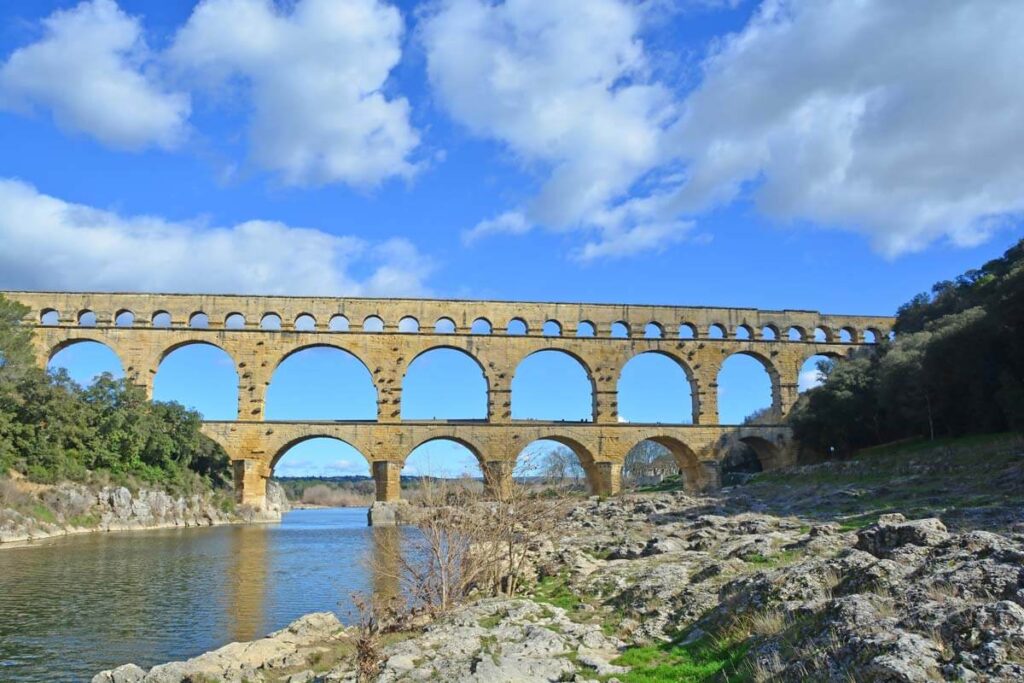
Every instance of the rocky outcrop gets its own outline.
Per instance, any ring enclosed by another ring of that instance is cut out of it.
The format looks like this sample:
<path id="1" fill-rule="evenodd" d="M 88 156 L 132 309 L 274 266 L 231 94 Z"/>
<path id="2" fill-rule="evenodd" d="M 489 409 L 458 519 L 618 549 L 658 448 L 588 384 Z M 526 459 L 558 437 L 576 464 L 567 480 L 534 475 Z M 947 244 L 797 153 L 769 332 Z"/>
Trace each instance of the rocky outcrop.
<path id="1" fill-rule="evenodd" d="M 114 531 L 178 527 L 194 527 L 246 522 L 278 521 L 288 505 L 283 489 L 275 482 L 268 482 L 268 504 L 261 509 L 241 508 L 224 504 L 224 498 L 218 499 L 211 495 L 173 496 L 162 490 L 143 489 L 133 492 L 125 487 L 106 486 L 98 488 L 69 483 L 39 488 L 26 497 L 20 507 L 27 512 L 9 508 L 0 508 L 0 544 L 94 531 Z"/>

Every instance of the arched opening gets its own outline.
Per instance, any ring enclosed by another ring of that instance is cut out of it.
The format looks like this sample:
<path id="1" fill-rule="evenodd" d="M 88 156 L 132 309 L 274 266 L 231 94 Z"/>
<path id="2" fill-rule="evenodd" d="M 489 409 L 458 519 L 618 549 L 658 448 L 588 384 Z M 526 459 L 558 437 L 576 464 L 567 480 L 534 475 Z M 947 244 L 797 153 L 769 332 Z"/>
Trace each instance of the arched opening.
<path id="1" fill-rule="evenodd" d="M 266 419 L 271 420 L 361 420 L 372 421 L 377 419 L 377 394 L 370 371 L 362 361 L 352 354 L 339 348 L 327 346 L 312 346 L 295 351 L 282 360 L 273 373 L 266 395 Z"/>
<path id="2" fill-rule="evenodd" d="M 778 339 L 779 333 L 778 329 L 773 325 L 767 325 L 762 328 L 761 339 L 766 340 L 773 341 Z"/>
<path id="3" fill-rule="evenodd" d="M 294 325 L 294 329 L 298 331 L 314 331 L 316 327 L 316 320 L 311 314 L 300 314 L 295 320 Z"/>
<path id="4" fill-rule="evenodd" d="M 542 350 L 529 355 L 516 367 L 511 384 L 511 409 L 513 419 L 543 420 L 588 422 L 593 421 L 593 384 L 587 370 L 579 360 L 566 352 L 554 350 Z"/>
<path id="5" fill-rule="evenodd" d="M 593 323 L 589 321 L 580 321 L 577 327 L 576 334 L 577 337 L 594 337 L 596 333 L 595 327 Z"/>
<path id="6" fill-rule="evenodd" d="M 471 334 L 480 334 L 487 335 L 492 334 L 493 329 L 490 321 L 484 318 L 479 318 L 474 320 L 471 326 Z"/>
<path id="7" fill-rule="evenodd" d="M 780 468 L 786 465 L 782 453 L 782 442 L 781 437 L 777 437 L 777 444 L 765 438 L 756 436 L 741 437 L 739 441 L 753 450 L 756 455 L 758 463 L 762 471 L 768 471 Z"/>
<path id="8" fill-rule="evenodd" d="M 434 479 L 453 480 L 475 492 L 482 492 L 484 484 L 482 471 L 478 455 L 467 443 L 449 438 L 442 437 L 424 442 L 412 450 L 406 458 L 401 471 L 402 498 L 415 501 L 419 489 Z"/>
<path id="9" fill-rule="evenodd" d="M 195 329 L 208 329 L 209 323 L 207 314 L 203 312 L 195 312 L 190 316 L 189 323 L 189 327 Z"/>
<path id="10" fill-rule="evenodd" d="M 339 439 L 328 437 L 311 437 L 285 446 L 276 457 L 272 469 L 274 479 L 283 486 L 290 501 L 326 507 L 368 507 L 375 499 L 375 485 L 368 462 L 361 452 L 346 442 Z"/>
<path id="11" fill-rule="evenodd" d="M 363 323 L 362 328 L 364 332 L 383 332 L 384 328 L 384 322 L 380 317 L 373 315 L 366 317 Z"/>
<path id="12" fill-rule="evenodd" d="M 410 316 L 406 316 L 401 318 L 398 326 L 399 332 L 406 333 L 414 333 L 418 332 L 420 328 L 418 320 L 415 318 Z"/>
<path id="13" fill-rule="evenodd" d="M 230 313 L 225 319 L 225 328 L 230 329 L 244 329 L 246 323 L 244 315 L 240 313 Z"/>
<path id="14" fill-rule="evenodd" d="M 650 322 L 645 325 L 644 333 L 644 337 L 650 339 L 661 339 L 663 336 L 663 328 L 658 322 Z"/>
<path id="15" fill-rule="evenodd" d="M 694 339 L 697 335 L 697 329 L 695 325 L 688 323 L 682 323 L 679 328 L 679 339 Z"/>
<path id="16" fill-rule="evenodd" d="M 839 341 L 842 343 L 853 343 L 856 338 L 856 331 L 852 328 L 848 327 L 840 328 L 839 337 Z"/>
<path id="17" fill-rule="evenodd" d="M 720 473 L 723 486 L 731 486 L 744 483 L 753 475 L 762 471 L 763 467 L 756 451 L 747 443 L 740 439 L 730 438 L 727 445 L 724 449 L 724 454 L 720 463 Z"/>
<path id="18" fill-rule="evenodd" d="M 576 450 L 565 443 L 549 439 L 539 439 L 530 443 L 520 451 L 517 457 L 513 475 L 520 482 L 527 485 L 549 487 L 563 490 L 584 492 L 590 490 L 586 471 Z"/>
<path id="19" fill-rule="evenodd" d="M 646 352 L 633 357 L 623 368 L 618 381 L 617 390 L 619 422 L 639 423 L 692 424 L 695 411 L 692 382 L 686 368 L 677 360 L 662 353 Z"/>
<path id="20" fill-rule="evenodd" d="M 561 336 L 562 332 L 561 324 L 557 321 L 553 320 L 547 320 L 542 327 L 542 336 Z"/>
<path id="21" fill-rule="evenodd" d="M 745 340 L 749 340 L 753 338 L 752 330 L 749 326 L 742 324 L 737 326 L 735 335 L 736 339 Z"/>
<path id="22" fill-rule="evenodd" d="M 634 487 L 657 486 L 678 482 L 686 490 L 695 490 L 701 486 L 701 470 L 696 456 L 687 445 L 676 439 L 669 437 L 656 436 L 637 443 L 627 454 L 623 466 L 622 474 L 624 484 Z"/>
<path id="23" fill-rule="evenodd" d="M 482 420 L 487 418 L 488 404 L 488 390 L 486 378 L 480 364 L 467 352 L 451 348 L 434 348 L 418 355 L 409 365 L 402 382 L 401 418 L 411 420 L 457 419 L 466 420 Z"/>
<path id="24" fill-rule="evenodd" d="M 120 310 L 115 317 L 115 326 L 120 327 L 132 327 L 134 324 L 134 313 L 129 310 Z"/>
<path id="25" fill-rule="evenodd" d="M 806 339 L 806 333 L 804 329 L 796 326 L 792 326 L 788 329 L 787 336 L 789 341 L 802 341 Z"/>
<path id="26" fill-rule="evenodd" d="M 238 418 L 238 377 L 233 359 L 222 349 L 211 344 L 199 342 L 191 342 L 171 349 L 165 354 L 154 377 L 153 400 L 178 402 L 188 408 L 196 410 L 207 420 L 234 420 Z"/>
<path id="27" fill-rule="evenodd" d="M 798 388 L 801 393 L 822 384 L 831 370 L 834 360 L 827 356 L 821 354 L 812 356 L 805 360 L 801 367 L 798 378 Z"/>
<path id="28" fill-rule="evenodd" d="M 741 424 L 748 421 L 763 424 L 774 422 L 771 416 L 773 405 L 773 379 L 769 372 L 769 366 L 767 361 L 753 354 L 737 353 L 728 357 L 722 365 L 717 377 L 719 410 L 719 423 L 724 424 Z"/>
<path id="29" fill-rule="evenodd" d="M 509 335 L 521 336 L 527 334 L 528 330 L 525 321 L 520 318 L 514 318 L 509 321 L 505 332 Z"/>
<path id="30" fill-rule="evenodd" d="M 873 344 L 877 343 L 880 338 L 880 334 L 877 330 L 868 328 L 870 329 L 865 330 L 864 337 L 864 342 L 869 344 Z"/>
<path id="31" fill-rule="evenodd" d="M 41 312 L 40 319 L 41 325 L 48 326 L 54 326 L 58 325 L 60 321 L 59 312 L 54 309 L 45 309 Z"/>
<path id="32" fill-rule="evenodd" d="M 815 328 L 814 333 L 814 341 L 820 343 L 827 343 L 831 341 L 832 337 L 829 331 L 821 326 Z"/>
<path id="33" fill-rule="evenodd" d="M 610 332 L 612 338 L 628 338 L 630 334 L 629 326 L 623 321 L 619 321 L 612 323 Z"/>
<path id="34" fill-rule="evenodd" d="M 281 319 L 279 315 L 275 313 L 267 313 L 262 318 L 260 324 L 260 329 L 267 330 L 281 330 Z"/>
<path id="35" fill-rule="evenodd" d="M 434 327 L 435 333 L 444 334 L 450 334 L 456 332 L 456 325 L 454 321 L 447 317 L 442 317 L 437 320 Z"/>
<path id="36" fill-rule="evenodd" d="M 710 325 L 707 336 L 711 339 L 723 339 L 727 336 L 725 328 L 722 324 L 717 323 Z"/>
<path id="37" fill-rule="evenodd" d="M 120 359 L 111 348 L 100 342 L 89 340 L 74 340 L 62 345 L 51 357 L 46 368 L 53 373 L 63 369 L 73 381 L 82 386 L 90 386 L 101 374 L 108 373 L 117 379 L 124 376 L 123 368 Z"/>
<path id="38" fill-rule="evenodd" d="M 170 328 L 172 323 L 171 317 L 169 313 L 165 311 L 158 311 L 153 314 L 151 325 L 155 328 Z"/>
<path id="39" fill-rule="evenodd" d="M 90 310 L 84 310 L 78 314 L 78 325 L 84 327 L 96 327 L 97 322 L 96 314 Z"/>
<path id="40" fill-rule="evenodd" d="M 329 321 L 328 327 L 329 331 L 336 332 L 346 332 L 350 330 L 350 326 L 348 318 L 343 315 L 333 315 Z"/>

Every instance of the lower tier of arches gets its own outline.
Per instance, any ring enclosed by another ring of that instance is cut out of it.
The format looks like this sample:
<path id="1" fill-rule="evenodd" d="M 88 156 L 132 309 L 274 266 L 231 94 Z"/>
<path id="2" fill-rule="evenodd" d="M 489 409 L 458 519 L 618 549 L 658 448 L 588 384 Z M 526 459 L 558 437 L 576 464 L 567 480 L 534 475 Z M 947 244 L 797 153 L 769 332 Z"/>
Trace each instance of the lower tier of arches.
<path id="1" fill-rule="evenodd" d="M 498 496 L 510 486 L 516 462 L 525 447 L 538 440 L 554 441 L 572 450 L 584 470 L 592 495 L 617 495 L 621 488 L 621 471 L 628 452 L 640 442 L 653 441 L 671 452 L 689 490 L 715 489 L 720 483 L 720 464 L 730 446 L 738 441 L 751 445 L 766 471 L 795 463 L 795 448 L 789 428 L 776 426 L 687 426 L 542 422 L 522 424 L 407 422 L 395 425 L 367 422 L 204 422 L 203 432 L 221 444 L 233 462 L 238 503 L 262 507 L 265 501 L 266 483 L 283 454 L 298 443 L 316 438 L 330 438 L 345 442 L 360 452 L 368 462 L 375 482 L 377 501 L 397 501 L 400 497 L 400 474 L 407 457 L 421 445 L 438 440 L 453 441 L 467 448 L 478 459 L 488 490 Z"/>

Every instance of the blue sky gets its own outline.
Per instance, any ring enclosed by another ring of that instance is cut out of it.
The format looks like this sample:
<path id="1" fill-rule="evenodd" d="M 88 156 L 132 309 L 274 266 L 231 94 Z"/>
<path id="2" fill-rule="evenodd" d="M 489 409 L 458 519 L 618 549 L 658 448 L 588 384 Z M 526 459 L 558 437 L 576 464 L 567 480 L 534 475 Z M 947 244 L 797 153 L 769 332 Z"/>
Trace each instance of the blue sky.
<path id="1" fill-rule="evenodd" d="M 542 1 L 216 0 L 185 2 L 7 0 L 0 11 L 0 287 L 463 297 L 742 306 L 885 314 L 930 285 L 998 255 L 1021 236 L 1024 172 L 1019 123 L 1024 117 L 1023 5 L 995 0 L 888 2 L 884 0 L 647 0 Z M 333 362 L 314 358 L 291 369 L 274 388 L 286 413 L 355 410 L 356 391 L 337 397 L 338 382 L 355 383 L 358 375 L 341 369 L 319 390 L 308 389 Z M 471 410 L 473 378 L 439 384 L 458 367 L 442 357 L 425 367 L 423 396 L 409 400 L 412 414 L 442 406 Z M 648 366 L 623 380 L 643 396 L 633 409 L 665 420 L 689 399 L 668 374 Z M 158 395 L 217 412 L 197 356 L 158 377 Z M 523 414 L 574 407 L 573 369 L 551 361 L 534 374 L 560 382 L 567 396 L 523 380 Z M 723 387 L 723 413 L 741 418 L 764 402 L 757 368 L 730 370 L 738 376 Z M 86 379 L 97 361 L 81 347 L 62 361 Z M 311 446 L 295 462 L 329 458 Z"/>

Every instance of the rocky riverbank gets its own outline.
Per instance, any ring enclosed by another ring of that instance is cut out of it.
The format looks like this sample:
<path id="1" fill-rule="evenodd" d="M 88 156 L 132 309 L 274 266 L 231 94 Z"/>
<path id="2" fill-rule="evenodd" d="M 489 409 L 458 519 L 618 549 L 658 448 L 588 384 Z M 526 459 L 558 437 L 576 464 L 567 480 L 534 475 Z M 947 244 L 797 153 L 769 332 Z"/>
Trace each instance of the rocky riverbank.
<path id="1" fill-rule="evenodd" d="M 0 506 L 0 545 L 81 533 L 183 527 L 195 527 L 237 523 L 276 521 L 289 507 L 282 488 L 271 482 L 268 486 L 268 506 L 259 510 L 234 506 L 229 492 L 187 496 L 175 496 L 161 490 L 142 489 L 134 491 L 122 486 L 108 486 L 94 487 L 81 484 L 65 483 L 49 486 L 8 479 L 2 479 L 5 505 Z"/>
<path id="2" fill-rule="evenodd" d="M 890 454 L 880 462 L 834 463 L 790 471 L 787 486 L 774 474 L 714 496 L 696 497 L 677 491 L 581 501 L 566 519 L 558 541 L 534 549 L 533 565 L 537 581 L 526 598 L 482 600 L 459 608 L 432 624 L 384 638 L 378 681 L 717 681 L 1024 681 L 1024 449 L 1013 441 L 972 455 L 957 451 Z M 269 638 L 230 646 L 196 659 L 144 671 L 132 666 L 98 675 L 98 682 L 216 680 L 239 681 L 355 681 L 355 629 L 343 629 L 330 615 L 314 615 Z"/>

